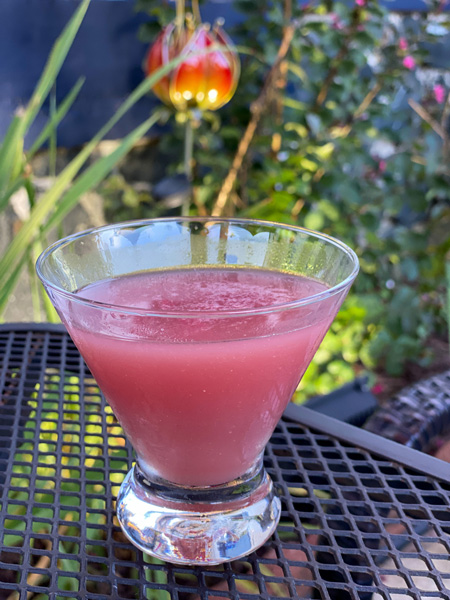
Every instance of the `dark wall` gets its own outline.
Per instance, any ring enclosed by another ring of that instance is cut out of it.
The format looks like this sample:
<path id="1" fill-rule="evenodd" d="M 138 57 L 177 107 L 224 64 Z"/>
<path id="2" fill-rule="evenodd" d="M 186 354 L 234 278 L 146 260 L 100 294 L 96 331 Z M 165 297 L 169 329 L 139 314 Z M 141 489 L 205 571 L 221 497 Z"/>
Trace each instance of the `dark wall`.
<path id="1" fill-rule="evenodd" d="M 58 80 L 57 97 L 59 102 L 82 74 L 86 77 L 85 85 L 78 99 L 58 130 L 58 145 L 63 146 L 74 146 L 88 140 L 114 111 L 131 90 L 143 79 L 142 63 L 147 47 L 137 40 L 137 30 L 147 17 L 134 11 L 134 0 L 92 0 L 90 7 Z M 15 110 L 27 101 L 40 74 L 52 45 L 78 4 L 78 0 L 0 0 L 0 138 L 3 136 Z M 123 136 L 147 116 L 155 102 L 150 95 L 128 113 L 109 135 L 113 138 Z M 222 14 L 226 16 L 228 24 L 232 24 L 238 16 L 232 11 L 228 0 L 209 0 L 202 9 L 204 20 L 209 21 Z M 407 10 L 424 8 L 425 3 L 420 0 L 386 0 L 384 4 L 394 9 Z M 35 128 L 30 135 L 30 140 L 46 119 L 49 108 L 45 108 L 37 120 Z"/>
<path id="2" fill-rule="evenodd" d="M 57 83 L 57 100 L 61 101 L 80 76 L 86 76 L 86 81 L 77 101 L 58 129 L 58 145 L 63 146 L 73 146 L 84 142 L 92 136 L 143 78 L 142 64 L 148 47 L 136 39 L 139 26 L 149 17 L 134 10 L 135 0 L 92 0 L 91 4 L 72 48 L 63 67 Z M 15 110 L 29 98 L 44 66 L 47 57 L 56 38 L 78 5 L 80 0 L 0 0 L 0 140 L 4 134 Z M 110 138 L 121 137 L 145 119 L 156 102 L 150 95 L 139 102 L 121 121 L 110 134 Z M 229 10 L 220 0 L 212 0 L 201 10 L 205 20 L 209 21 Z M 29 136 L 28 144 L 49 115 L 45 106 Z M 233 14 L 228 14 L 228 22 L 233 21 Z"/>
<path id="3" fill-rule="evenodd" d="M 91 136 L 114 110 L 121 100 L 142 78 L 141 63 L 146 47 L 137 41 L 136 32 L 144 16 L 134 14 L 133 4 L 127 1 L 111 1 L 93 0 L 58 80 L 57 97 L 60 101 L 81 75 L 86 76 L 86 82 L 78 100 L 60 128 L 58 142 L 62 145 L 75 145 L 83 142 Z M 52 45 L 78 4 L 77 0 L 1 0 L 0 19 L 0 136 L 3 135 L 14 110 L 29 98 L 42 70 Z M 150 100 L 145 100 L 113 131 L 113 136 L 119 136 L 129 130 L 133 123 L 145 117 L 150 108 Z M 44 110 L 37 123 L 39 129 L 46 116 Z"/>

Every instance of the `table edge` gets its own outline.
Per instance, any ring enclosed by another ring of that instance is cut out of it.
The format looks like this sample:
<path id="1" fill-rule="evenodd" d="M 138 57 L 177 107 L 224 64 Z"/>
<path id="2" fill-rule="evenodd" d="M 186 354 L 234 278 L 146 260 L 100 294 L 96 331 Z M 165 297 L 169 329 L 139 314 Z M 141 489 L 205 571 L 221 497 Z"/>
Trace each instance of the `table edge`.
<path id="1" fill-rule="evenodd" d="M 408 468 L 450 483 L 450 464 L 442 460 L 370 432 L 315 411 L 304 406 L 296 405 L 291 402 L 284 412 L 284 417 L 335 438 L 387 459 L 388 461 L 398 463 Z"/>

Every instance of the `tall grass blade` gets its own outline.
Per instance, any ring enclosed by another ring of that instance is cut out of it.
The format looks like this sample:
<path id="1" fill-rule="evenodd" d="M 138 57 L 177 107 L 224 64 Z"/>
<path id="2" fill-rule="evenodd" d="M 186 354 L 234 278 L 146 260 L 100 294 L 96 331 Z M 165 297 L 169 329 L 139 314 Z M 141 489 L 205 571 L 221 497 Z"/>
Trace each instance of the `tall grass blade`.
<path id="1" fill-rule="evenodd" d="M 29 219 L 24 224 L 11 243 L 0 261 L 0 280 L 7 282 L 0 289 L 0 316 L 4 311 L 8 297 L 12 292 L 20 275 L 21 268 L 26 260 L 28 249 L 41 225 L 52 209 L 59 198 L 55 198 L 53 187 L 45 194 L 35 206 Z M 155 113 L 121 141 L 120 145 L 110 154 L 100 159 L 82 174 L 65 194 L 54 214 L 39 230 L 42 236 L 59 222 L 77 203 L 81 195 L 99 183 L 133 146 L 151 127 L 158 120 L 159 114 Z"/>
<path id="2" fill-rule="evenodd" d="M 17 191 L 25 185 L 26 181 L 25 177 L 20 177 L 10 184 L 10 185 L 6 190 L 3 196 L 0 197 L 0 213 L 2 212 L 8 203 L 11 196 Z"/>
<path id="3" fill-rule="evenodd" d="M 46 321 L 52 323 L 59 323 L 60 319 L 58 314 L 56 310 L 52 304 L 49 298 L 42 285 L 38 284 L 40 295 L 44 310 Z M 37 279 L 36 275 L 34 279 Z"/>
<path id="4" fill-rule="evenodd" d="M 44 225 L 42 229 L 43 233 L 46 233 L 58 224 L 76 204 L 82 195 L 100 183 L 113 168 L 131 149 L 136 142 L 143 137 L 148 130 L 155 124 L 159 117 L 159 114 L 155 114 L 133 131 L 121 141 L 120 145 L 110 154 L 100 159 L 83 173 L 78 178 L 73 185 L 64 195 L 55 211 Z"/>
<path id="5" fill-rule="evenodd" d="M 99 141 L 104 138 L 114 126 L 126 113 L 137 102 L 163 77 L 184 61 L 184 55 L 177 57 L 159 69 L 149 77 L 144 79 L 122 104 L 116 112 L 60 175 L 60 178 L 54 183 L 57 188 L 56 193 L 60 193 L 60 188 L 68 185 L 95 148 Z M 221 46 L 216 44 L 209 47 L 208 49 L 193 53 L 192 56 L 208 54 L 216 50 Z M 0 198 L 2 189 L 1 184 L 1 160 L 0 163 Z M 52 131 L 50 125 L 48 131 Z"/>
<path id="6" fill-rule="evenodd" d="M 82 0 L 79 6 L 62 32 L 56 41 L 51 52 L 43 72 L 37 84 L 34 92 L 28 104 L 22 119 L 23 123 L 24 133 L 27 131 L 43 104 L 54 84 L 61 68 L 71 47 L 89 6 L 91 0 Z"/>
<path id="7" fill-rule="evenodd" d="M 47 191 L 34 208 L 30 220 L 26 222 L 15 238 L 14 238 L 0 262 L 0 282 L 5 275 L 17 256 L 17 249 L 23 244 L 22 239 L 32 240 L 32 227 L 39 227 L 55 205 L 65 190 L 70 184 L 99 142 L 131 107 L 140 99 L 164 76 L 184 60 L 184 56 L 178 56 L 142 82 L 122 104 L 116 112 L 91 140 L 57 177 L 51 189 Z M 201 54 L 206 54 L 214 50 L 215 45 L 192 55 Z M 159 118 L 160 113 L 154 119 Z"/>
<path id="8" fill-rule="evenodd" d="M 30 250 L 28 250 L 27 255 L 27 266 L 28 274 L 30 282 L 30 291 L 33 319 L 35 321 L 40 321 L 41 306 L 40 302 L 41 298 L 39 289 L 39 285 L 34 273 L 34 267 L 33 252 Z"/>
<path id="9" fill-rule="evenodd" d="M 14 164 L 17 154 L 17 149 L 22 138 L 21 120 L 19 117 L 15 116 L 10 125 L 5 136 L 2 144 L 0 147 L 0 197 L 3 197 L 7 186 L 10 181 L 12 173 L 14 169 Z"/>
<path id="10" fill-rule="evenodd" d="M 38 241 L 33 246 L 33 279 L 37 286 L 39 297 L 44 311 L 45 317 L 47 322 L 54 323 L 60 322 L 59 316 L 43 287 L 40 283 L 36 275 L 34 267 L 36 260 L 43 250 L 48 244 L 48 242 L 44 235 L 41 234 Z M 41 315 L 39 314 L 37 319 L 34 320 L 41 321 Z"/>
<path id="11" fill-rule="evenodd" d="M 184 60 L 185 56 L 181 55 L 172 60 L 142 82 L 129 96 L 110 119 L 56 178 L 54 184 L 40 199 L 32 209 L 30 217 L 24 224 L 21 229 L 11 242 L 0 261 L 0 281 L 6 281 L 7 285 L 0 291 L 0 317 L 4 311 L 7 301 L 7 294 L 12 293 L 20 275 L 20 269 L 18 265 L 24 266 L 24 256 L 28 245 L 32 244 L 38 231 L 42 233 L 47 232 L 51 227 L 56 226 L 61 219 L 79 199 L 79 195 L 100 181 L 118 161 L 132 146 L 161 116 L 163 112 L 157 112 L 149 119 L 123 140 L 121 144 L 112 154 L 97 162 L 93 167 L 99 164 L 98 171 L 88 169 L 88 175 L 78 183 L 74 184 L 75 192 L 69 191 L 62 205 L 44 226 L 45 220 L 49 217 L 83 165 L 91 155 L 98 144 L 127 111 L 139 100 L 162 78 Z M 204 55 L 217 50 L 221 46 L 215 44 L 192 55 Z M 80 7 L 88 5 L 90 0 L 85 0 Z"/>
<path id="12" fill-rule="evenodd" d="M 14 163 L 17 159 L 17 154 L 23 150 L 23 140 L 29 128 L 43 104 L 51 89 L 70 49 L 89 5 L 90 0 L 82 0 L 80 5 L 55 43 L 43 72 L 37 84 L 34 92 L 26 108 L 20 116 L 16 115 L 9 127 L 0 149 L 0 196 L 2 196 L 10 180 L 14 167 Z"/>
<path id="13" fill-rule="evenodd" d="M 76 204 L 81 196 L 101 182 L 114 167 L 131 149 L 135 143 L 141 139 L 156 122 L 160 115 L 155 114 L 124 138 L 118 147 L 112 152 L 99 160 L 82 174 L 64 196 L 55 211 L 43 227 L 42 231 L 46 233 L 58 224 Z"/>
<path id="14" fill-rule="evenodd" d="M 52 126 L 50 130 L 48 155 L 49 164 L 49 168 L 48 172 L 50 176 L 54 178 L 56 175 L 57 149 L 57 126 Z M 55 115 L 57 111 L 56 88 L 56 81 L 50 93 L 50 122 L 53 123 Z"/>
<path id="15" fill-rule="evenodd" d="M 27 159 L 29 162 L 35 154 L 50 137 L 52 132 L 60 123 L 64 118 L 70 109 L 77 97 L 85 81 L 85 78 L 81 77 L 58 107 L 56 111 L 49 120 L 39 135 L 36 139 L 27 153 Z"/>
<path id="16" fill-rule="evenodd" d="M 10 296 L 13 292 L 20 276 L 22 270 L 26 263 L 27 259 L 27 254 L 25 251 L 20 258 L 19 262 L 13 267 L 10 273 L 7 278 L 1 279 L 0 292 L 0 319 L 3 314 L 7 304 Z"/>

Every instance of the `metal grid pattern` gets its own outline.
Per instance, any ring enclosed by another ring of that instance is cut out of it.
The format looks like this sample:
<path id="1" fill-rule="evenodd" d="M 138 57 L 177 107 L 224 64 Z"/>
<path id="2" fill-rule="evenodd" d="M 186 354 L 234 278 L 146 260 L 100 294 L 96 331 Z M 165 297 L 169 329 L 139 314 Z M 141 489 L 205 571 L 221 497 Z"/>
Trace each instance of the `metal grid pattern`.
<path id="1" fill-rule="evenodd" d="M 0 328 L 0 384 L 2 403 L 0 407 L 0 600 L 77 600 L 138 599 L 165 600 L 287 598 L 427 600 L 450 597 L 450 465 L 442 463 L 442 478 L 432 477 L 320 431 L 283 417 L 266 451 L 266 465 L 282 497 L 283 513 L 277 532 L 263 548 L 241 561 L 207 569 L 172 566 L 146 557 L 125 540 L 113 512 L 118 487 L 133 461 L 132 451 L 70 339 L 60 328 L 30 327 Z M 406 447 L 405 456 L 412 466 L 419 453 Z"/>

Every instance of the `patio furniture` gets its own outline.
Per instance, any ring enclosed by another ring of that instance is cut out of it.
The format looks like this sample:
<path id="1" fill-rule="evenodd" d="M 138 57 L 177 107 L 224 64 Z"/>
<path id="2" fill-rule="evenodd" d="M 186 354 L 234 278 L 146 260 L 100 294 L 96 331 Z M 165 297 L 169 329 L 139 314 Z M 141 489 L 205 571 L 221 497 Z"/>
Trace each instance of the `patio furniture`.
<path id="1" fill-rule="evenodd" d="M 276 534 L 258 551 L 236 562 L 206 569 L 168 565 L 142 555 L 123 536 L 115 516 L 114 502 L 120 483 L 133 461 L 131 449 L 74 345 L 62 327 L 50 325 L 12 324 L 0 325 L 0 600 L 36 598 L 44 599 L 105 600 L 112 598 L 187 599 L 320 598 L 395 600 L 443 598 L 450 597 L 450 465 L 425 454 L 304 407 L 289 405 L 266 450 L 266 466 L 278 489 L 284 509 Z"/>
<path id="2" fill-rule="evenodd" d="M 450 427 L 450 371 L 446 371 L 403 389 L 373 414 L 369 418 L 363 426 L 367 430 L 418 450 L 428 451 L 437 437 L 444 434 Z"/>

